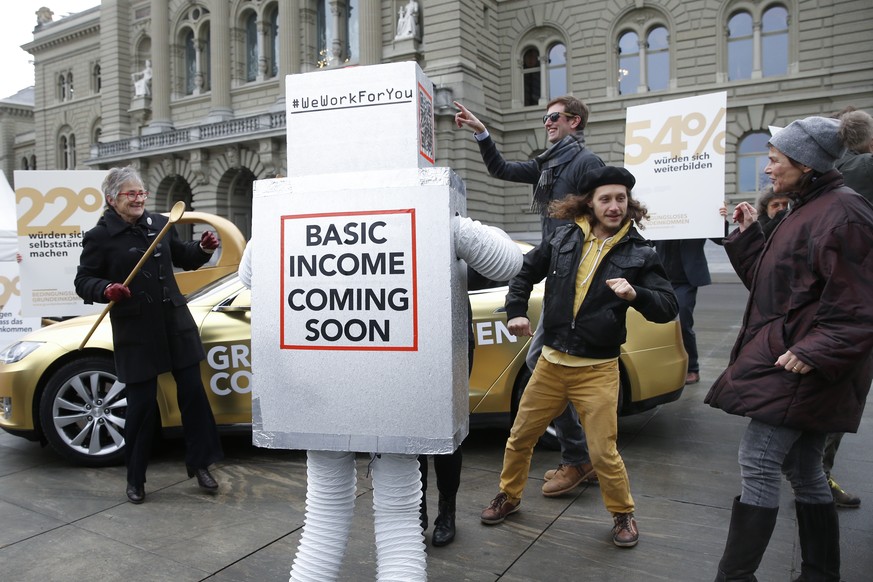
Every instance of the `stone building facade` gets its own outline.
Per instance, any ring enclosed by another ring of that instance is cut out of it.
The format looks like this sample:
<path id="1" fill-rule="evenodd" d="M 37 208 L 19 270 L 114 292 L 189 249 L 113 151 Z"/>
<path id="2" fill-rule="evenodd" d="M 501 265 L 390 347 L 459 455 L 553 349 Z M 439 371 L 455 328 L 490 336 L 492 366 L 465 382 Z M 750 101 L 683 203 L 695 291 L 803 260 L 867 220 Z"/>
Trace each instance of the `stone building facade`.
<path id="1" fill-rule="evenodd" d="M 37 78 L 31 108 L 0 100 L 0 167 L 11 178 L 14 169 L 100 169 L 128 163 L 139 168 L 154 196 L 149 205 L 162 211 L 181 198 L 195 209 L 225 215 L 250 236 L 252 181 L 285 173 L 284 76 L 324 68 L 415 60 L 436 84 L 437 164 L 454 168 L 467 182 L 469 215 L 502 226 L 518 239 L 537 240 L 539 219 L 529 211 L 531 188 L 488 178 L 471 134 L 454 128 L 452 100 L 460 100 L 484 121 L 507 159 L 527 159 L 548 147 L 541 119 L 550 97 L 572 92 L 591 107 L 587 144 L 608 163 L 622 164 L 626 108 L 637 105 L 720 91 L 728 92 L 726 191 L 731 202 L 752 198 L 760 183 L 768 127 L 810 115 L 829 115 L 850 104 L 873 112 L 873 35 L 873 4 L 868 0 L 501 0 L 103 0 L 94 9 L 38 25 L 25 49 L 33 55 Z M 142 82 L 148 61 L 151 79 Z M 324 128 L 341 139 L 339 128 Z"/>

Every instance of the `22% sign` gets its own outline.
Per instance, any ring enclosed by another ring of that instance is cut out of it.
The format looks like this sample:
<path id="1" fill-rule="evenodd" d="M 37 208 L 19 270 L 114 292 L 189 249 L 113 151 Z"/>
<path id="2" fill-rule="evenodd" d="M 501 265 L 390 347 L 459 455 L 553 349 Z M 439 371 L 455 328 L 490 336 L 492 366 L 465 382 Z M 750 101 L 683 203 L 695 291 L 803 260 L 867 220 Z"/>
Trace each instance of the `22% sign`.
<path id="1" fill-rule="evenodd" d="M 627 123 L 625 163 L 631 165 L 642 164 L 654 155 L 665 154 L 669 158 L 675 158 L 684 155 L 689 149 L 689 138 L 697 138 L 693 155 L 701 155 L 709 145 L 718 154 L 725 154 L 725 131 L 717 132 L 725 116 L 725 107 L 720 107 L 712 121 L 708 122 L 706 115 L 700 112 L 687 113 L 668 117 L 658 131 L 653 139 L 646 136 L 651 133 L 652 120 L 640 120 Z"/>
<path id="2" fill-rule="evenodd" d="M 30 200 L 30 207 L 18 218 L 18 232 L 19 236 L 43 234 L 47 231 L 63 234 L 78 234 L 82 228 L 78 225 L 66 225 L 66 221 L 72 217 L 80 209 L 90 212 L 100 209 L 103 203 L 103 197 L 100 191 L 92 187 L 85 188 L 78 192 L 66 187 L 58 187 L 50 189 L 44 194 L 38 189 L 30 187 L 22 187 L 15 190 L 17 203 L 21 203 L 25 200 Z M 39 218 L 48 219 L 43 226 L 33 224 Z"/>

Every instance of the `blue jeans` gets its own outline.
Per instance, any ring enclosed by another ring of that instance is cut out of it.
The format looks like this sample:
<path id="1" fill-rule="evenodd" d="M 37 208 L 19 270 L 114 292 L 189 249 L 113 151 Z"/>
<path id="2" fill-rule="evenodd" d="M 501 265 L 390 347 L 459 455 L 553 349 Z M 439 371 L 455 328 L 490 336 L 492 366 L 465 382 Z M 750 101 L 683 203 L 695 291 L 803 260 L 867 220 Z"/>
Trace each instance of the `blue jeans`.
<path id="1" fill-rule="evenodd" d="M 590 457 L 586 437 L 577 413 L 572 403 L 569 403 L 561 414 L 553 419 L 556 435 L 560 443 L 562 456 L 561 463 L 567 465 L 577 465 L 590 462 Z M 526 364 L 532 373 L 542 352 L 544 334 L 542 326 L 543 317 L 541 316 L 526 358 Z"/>
<path id="2" fill-rule="evenodd" d="M 759 507 L 778 508 L 782 473 L 790 481 L 797 502 L 809 504 L 823 504 L 832 502 L 833 498 L 822 467 L 822 456 L 826 434 L 770 425 L 753 419 L 749 424 L 741 441 L 738 455 L 742 479 L 742 492 L 740 501 L 745 504 Z"/>

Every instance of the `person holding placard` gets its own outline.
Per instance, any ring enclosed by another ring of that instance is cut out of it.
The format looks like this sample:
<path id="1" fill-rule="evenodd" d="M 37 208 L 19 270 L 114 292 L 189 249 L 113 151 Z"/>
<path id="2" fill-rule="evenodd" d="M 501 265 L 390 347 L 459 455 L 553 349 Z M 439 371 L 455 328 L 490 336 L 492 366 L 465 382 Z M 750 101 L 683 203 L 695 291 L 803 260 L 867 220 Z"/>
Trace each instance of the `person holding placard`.
<path id="1" fill-rule="evenodd" d="M 873 375 L 873 305 L 868 299 L 873 291 L 873 206 L 846 185 L 835 164 L 845 150 L 844 124 L 833 118 L 811 117 L 793 122 L 774 133 L 769 142 L 769 162 L 765 169 L 777 194 L 793 193 L 793 206 L 766 241 L 752 203 L 740 202 L 732 214 L 739 227 L 725 240 L 725 251 L 751 296 L 728 366 L 709 391 L 705 402 L 728 413 L 750 418 L 737 452 L 742 476 L 741 494 L 734 499 L 726 545 L 714 580 L 753 580 L 777 521 L 782 475 L 792 483 L 802 559 L 800 581 L 840 580 L 839 522 L 832 494 L 821 461 L 827 432 L 857 432 Z"/>
<path id="2" fill-rule="evenodd" d="M 107 207 L 94 228 L 85 233 L 75 284 L 76 293 L 87 303 L 116 303 L 110 312 L 117 379 L 126 384 L 125 456 L 127 468 L 126 494 L 131 503 L 138 504 L 145 500 L 144 486 L 155 422 L 160 422 L 157 406 L 157 375 L 171 371 L 177 385 L 177 396 L 185 440 L 185 459 L 188 477 L 196 477 L 200 487 L 212 493 L 219 485 L 207 468 L 224 457 L 214 417 L 202 383 L 199 363 L 206 358 L 199 331 L 173 276 L 173 266 L 193 271 L 206 263 L 220 243 L 215 234 L 206 230 L 199 241 L 182 242 L 173 226 L 127 287 L 123 284 L 157 235 L 169 221 L 165 215 L 149 213 L 145 207 L 149 196 L 137 171 L 131 167 L 109 169 L 102 187 Z"/>
<path id="3" fill-rule="evenodd" d="M 525 255 L 521 273 L 510 281 L 506 300 L 507 328 L 516 336 L 531 336 L 532 330 L 527 312 L 533 287 L 545 278 L 543 325 L 544 348 L 520 402 L 506 447 L 498 494 L 479 516 L 486 525 L 498 524 L 520 508 L 534 446 L 552 419 L 572 401 L 579 414 L 586 433 L 603 500 L 613 517 L 612 541 L 618 547 L 634 547 L 639 537 L 626 467 L 616 446 L 619 381 L 618 357 L 626 336 L 626 312 L 631 306 L 650 322 L 665 323 L 673 320 L 678 312 L 676 296 L 654 249 L 637 231 L 639 221 L 648 216 L 645 208 L 631 196 L 636 178 L 624 168 L 608 166 L 589 172 L 580 194 L 551 203 L 551 215 L 574 222 L 559 227 Z"/>
<path id="4" fill-rule="evenodd" d="M 503 158 L 483 123 L 459 102 L 454 103 L 459 110 L 454 117 L 458 128 L 467 127 L 472 129 L 490 176 L 514 182 L 528 183 L 534 185 L 531 209 L 540 213 L 543 239 L 559 226 L 571 222 L 551 216 L 548 212 L 549 204 L 567 195 L 580 193 L 587 173 L 604 166 L 603 161 L 585 146 L 584 130 L 588 122 L 589 108 L 578 98 L 567 95 L 549 101 L 543 123 L 550 148 L 532 160 L 511 162 Z M 553 420 L 562 455 L 559 466 L 546 472 L 542 492 L 545 497 L 556 497 L 569 492 L 582 484 L 597 484 L 597 476 L 590 459 L 584 432 L 575 409 L 570 405 Z M 542 317 L 531 342 L 525 364 L 533 371 L 542 349 Z"/>

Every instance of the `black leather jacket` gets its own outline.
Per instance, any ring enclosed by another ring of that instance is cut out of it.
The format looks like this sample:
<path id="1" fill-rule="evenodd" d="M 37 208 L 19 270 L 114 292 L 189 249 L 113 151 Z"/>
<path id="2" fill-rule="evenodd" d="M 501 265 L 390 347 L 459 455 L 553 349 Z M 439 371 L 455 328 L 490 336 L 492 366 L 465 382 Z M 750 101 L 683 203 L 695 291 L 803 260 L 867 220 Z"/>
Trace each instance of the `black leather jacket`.
<path id="1" fill-rule="evenodd" d="M 526 254 L 521 272 L 510 281 L 506 302 L 507 318 L 527 317 L 528 303 L 534 285 L 546 277 L 543 316 L 545 345 L 574 356 L 594 358 L 617 357 L 626 338 L 626 314 L 628 307 L 633 307 L 649 321 L 665 323 L 674 319 L 678 312 L 677 301 L 670 282 L 654 249 L 633 227 L 609 252 L 598 265 L 578 313 L 573 317 L 576 278 L 584 242 L 584 233 L 577 224 L 567 224 L 560 227 Z M 614 278 L 625 278 L 635 289 L 637 296 L 632 302 L 619 298 L 605 282 Z"/>

